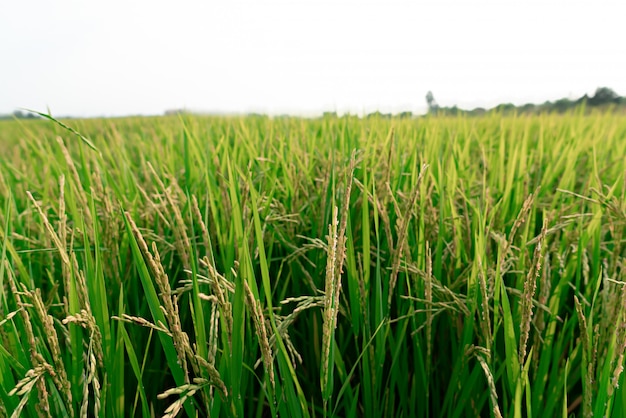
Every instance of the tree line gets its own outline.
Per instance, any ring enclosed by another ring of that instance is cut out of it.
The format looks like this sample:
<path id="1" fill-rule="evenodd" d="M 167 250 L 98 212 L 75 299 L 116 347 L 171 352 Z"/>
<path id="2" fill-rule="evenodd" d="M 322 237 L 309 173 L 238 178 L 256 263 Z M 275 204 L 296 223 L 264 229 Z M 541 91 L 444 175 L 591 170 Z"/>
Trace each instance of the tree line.
<path id="1" fill-rule="evenodd" d="M 10 114 L 0 114 L 0 119 L 39 119 L 40 117 L 34 113 L 21 111 L 22 110 L 17 110 Z"/>
<path id="2" fill-rule="evenodd" d="M 609 107 L 620 108 L 626 111 L 626 97 L 622 97 L 609 87 L 598 87 L 593 96 L 584 95 L 577 99 L 562 98 L 555 101 L 547 101 L 542 104 L 529 103 L 519 106 L 509 103 L 500 104 L 491 109 L 477 108 L 470 110 L 461 109 L 456 106 L 448 107 L 443 107 L 438 105 L 431 90 L 427 93 L 426 98 L 429 114 L 446 115 L 455 115 L 459 114 L 476 115 L 483 114 L 491 110 L 498 111 L 504 113 L 539 113 L 550 112 L 563 113 L 583 105 L 589 108 L 607 108 Z"/>
<path id="3" fill-rule="evenodd" d="M 555 101 L 547 101 L 542 104 L 529 103 L 519 106 L 509 103 L 500 104 L 490 109 L 480 107 L 470 110 L 461 109 L 456 106 L 448 107 L 439 106 L 432 92 L 428 91 L 426 98 L 428 109 L 428 114 L 435 115 L 481 115 L 490 111 L 497 111 L 503 113 L 539 113 L 550 112 L 563 113 L 583 105 L 590 108 L 604 108 L 611 107 L 626 110 L 626 97 L 622 97 L 609 87 L 598 87 L 593 96 L 584 95 L 578 99 L 574 100 L 567 98 L 562 98 Z M 16 110 L 11 114 L 0 114 L 0 119 L 39 119 L 38 115 L 20 110 Z M 378 117 L 389 118 L 393 116 L 409 118 L 414 116 L 412 112 L 406 111 L 396 115 L 377 111 L 367 115 L 367 117 Z M 188 109 L 172 109 L 166 111 L 164 115 L 191 114 Z M 324 116 L 336 115 L 336 112 L 325 112 Z"/>

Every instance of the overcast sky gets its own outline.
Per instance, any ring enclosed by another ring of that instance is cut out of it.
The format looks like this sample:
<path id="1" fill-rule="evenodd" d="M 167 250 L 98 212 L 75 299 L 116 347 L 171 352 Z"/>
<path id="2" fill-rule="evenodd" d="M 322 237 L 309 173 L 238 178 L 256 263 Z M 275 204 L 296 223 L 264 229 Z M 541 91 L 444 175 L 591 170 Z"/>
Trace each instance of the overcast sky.
<path id="1" fill-rule="evenodd" d="M 430 89 L 441 106 L 491 107 L 501 102 L 526 103 L 592 94 L 599 85 L 613 88 L 618 94 L 626 95 L 626 2 L 590 1 L 380 1 L 181 1 L 113 0 L 97 2 L 80 0 L 5 1 L 0 6 L 0 113 L 11 113 L 17 108 L 50 109 L 53 115 L 104 116 L 131 114 L 159 114 L 168 109 L 181 108 L 214 112 L 254 112 L 309 114 L 326 111 L 363 113 L 375 110 L 424 112 L 426 94 Z"/>

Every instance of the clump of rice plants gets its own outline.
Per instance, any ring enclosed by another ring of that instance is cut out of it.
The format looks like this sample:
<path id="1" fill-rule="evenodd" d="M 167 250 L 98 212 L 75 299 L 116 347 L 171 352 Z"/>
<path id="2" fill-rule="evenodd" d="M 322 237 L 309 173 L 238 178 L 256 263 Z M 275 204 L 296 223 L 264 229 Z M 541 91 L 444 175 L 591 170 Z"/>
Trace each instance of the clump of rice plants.
<path id="1" fill-rule="evenodd" d="M 626 117 L 616 114 L 575 112 L 563 115 L 401 118 L 395 119 L 326 116 L 321 119 L 193 116 L 55 121 L 0 121 L 0 364 L 0 417 L 35 416 L 271 416 L 414 417 L 519 416 L 622 416 L 626 410 L 623 367 L 626 344 Z"/>

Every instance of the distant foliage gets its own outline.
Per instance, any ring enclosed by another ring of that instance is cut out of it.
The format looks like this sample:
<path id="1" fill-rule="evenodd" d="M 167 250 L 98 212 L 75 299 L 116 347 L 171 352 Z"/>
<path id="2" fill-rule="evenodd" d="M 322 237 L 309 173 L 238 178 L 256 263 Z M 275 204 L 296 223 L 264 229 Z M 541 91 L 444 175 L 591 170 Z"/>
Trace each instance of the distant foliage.
<path id="1" fill-rule="evenodd" d="M 584 106 L 591 108 L 603 108 L 611 106 L 626 110 L 626 98 L 621 96 L 611 89 L 607 87 L 598 87 L 592 97 L 585 95 L 576 100 L 572 100 L 567 98 L 562 98 L 553 102 L 547 101 L 542 104 L 538 104 L 528 103 L 521 106 L 516 106 L 510 103 L 499 104 L 490 110 L 502 113 L 564 113 L 570 110 Z M 426 100 L 430 114 L 445 115 L 456 115 L 460 114 L 471 115 L 482 115 L 487 111 L 483 108 L 476 108 L 472 110 L 467 110 L 459 109 L 456 105 L 451 107 L 440 107 L 435 100 L 432 92 L 429 91 L 426 96 Z"/>
<path id="2" fill-rule="evenodd" d="M 12 114 L 8 115 L 1 115 L 0 113 L 0 120 L 3 119 L 37 119 L 40 117 L 35 114 L 29 112 L 25 112 L 20 110 L 15 110 Z"/>

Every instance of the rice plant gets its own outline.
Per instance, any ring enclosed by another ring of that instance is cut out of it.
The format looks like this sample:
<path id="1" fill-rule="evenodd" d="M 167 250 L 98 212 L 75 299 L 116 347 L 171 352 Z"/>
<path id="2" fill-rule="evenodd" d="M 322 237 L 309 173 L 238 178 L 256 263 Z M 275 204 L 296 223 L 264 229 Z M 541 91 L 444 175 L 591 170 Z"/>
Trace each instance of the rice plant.
<path id="1" fill-rule="evenodd" d="M 194 116 L 56 121 L 0 121 L 0 417 L 37 416 L 253 416 L 312 417 L 621 416 L 626 414 L 623 369 L 626 344 L 626 117 L 610 112 L 586 114 L 580 110 L 563 115 L 397 118 L 324 117 L 320 119 Z"/>

